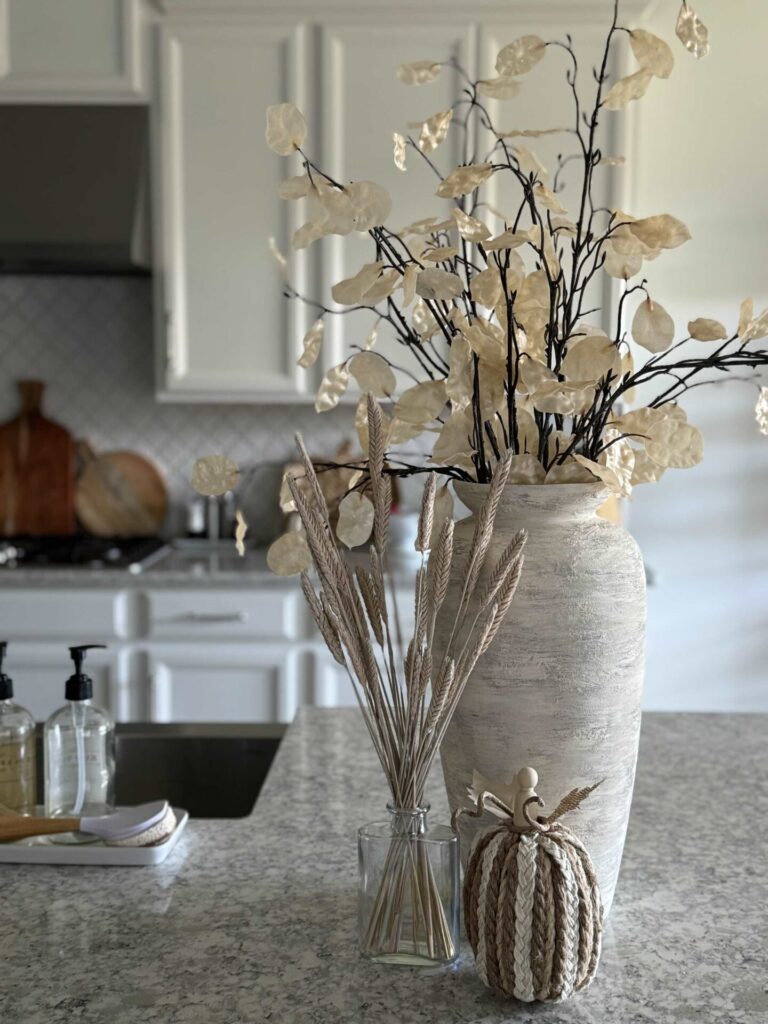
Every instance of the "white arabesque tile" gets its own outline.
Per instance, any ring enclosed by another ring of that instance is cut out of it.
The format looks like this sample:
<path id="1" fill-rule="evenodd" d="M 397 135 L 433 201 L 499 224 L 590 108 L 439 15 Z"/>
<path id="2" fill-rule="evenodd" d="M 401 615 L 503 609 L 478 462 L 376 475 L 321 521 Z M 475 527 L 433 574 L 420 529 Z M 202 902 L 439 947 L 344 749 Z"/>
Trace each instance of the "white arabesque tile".
<path id="1" fill-rule="evenodd" d="M 179 511 L 192 494 L 187 481 L 195 457 L 216 452 L 227 453 L 247 468 L 264 467 L 248 475 L 242 498 L 256 540 L 268 541 L 280 527 L 276 501 L 280 474 L 275 466 L 293 457 L 294 434 L 299 429 L 309 438 L 311 451 L 331 455 L 345 437 L 354 437 L 351 408 L 318 416 L 311 406 L 247 406 L 156 403 L 154 396 L 153 366 L 152 286 L 149 279 L 129 277 L 33 276 L 0 276 L 0 422 L 12 417 L 19 409 L 15 381 L 32 376 L 46 381 L 45 412 L 100 450 L 133 449 L 154 461 L 166 478 L 174 511 L 170 524 L 184 521 Z"/>

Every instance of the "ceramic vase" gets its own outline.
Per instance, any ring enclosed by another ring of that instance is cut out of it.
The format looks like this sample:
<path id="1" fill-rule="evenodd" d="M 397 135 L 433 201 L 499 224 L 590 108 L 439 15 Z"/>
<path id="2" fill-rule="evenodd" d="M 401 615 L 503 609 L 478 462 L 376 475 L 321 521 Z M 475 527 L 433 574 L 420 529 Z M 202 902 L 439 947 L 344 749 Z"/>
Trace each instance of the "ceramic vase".
<path id="1" fill-rule="evenodd" d="M 570 788 L 605 781 L 573 814 L 569 825 L 584 843 L 594 863 L 607 915 L 613 900 L 629 816 L 639 741 L 645 641 L 645 573 L 639 549 L 629 533 L 596 514 L 608 493 L 599 484 L 507 485 L 501 497 L 485 573 L 519 529 L 528 531 L 524 569 L 515 598 L 494 642 L 475 667 L 440 749 L 450 808 L 467 805 L 466 791 L 475 770 L 492 780 L 510 782 L 522 765 L 534 765 L 545 783 L 540 792 L 547 813 Z M 461 594 L 466 558 L 478 512 L 488 490 L 484 484 L 457 483 L 456 495 L 473 513 L 456 526 L 452 574 L 441 622 L 452 621 Z M 463 856 L 480 824 L 463 826 Z M 436 644 L 438 655 L 447 638 L 438 625 Z"/>

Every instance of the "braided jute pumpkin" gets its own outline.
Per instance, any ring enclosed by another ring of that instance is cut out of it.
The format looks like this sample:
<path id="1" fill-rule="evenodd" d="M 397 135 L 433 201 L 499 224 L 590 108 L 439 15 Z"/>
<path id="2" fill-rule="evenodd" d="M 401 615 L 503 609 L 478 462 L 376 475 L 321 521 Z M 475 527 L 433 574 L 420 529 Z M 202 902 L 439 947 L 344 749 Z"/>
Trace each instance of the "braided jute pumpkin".
<path id="1" fill-rule="evenodd" d="M 488 790 L 477 793 L 477 817 L 487 809 L 501 819 L 499 825 L 477 835 L 471 848 L 465 875 L 463 895 L 466 928 L 480 977 L 496 994 L 524 1001 L 562 1001 L 588 985 L 596 973 L 600 952 L 603 910 L 595 871 L 586 849 L 573 832 L 557 820 L 578 805 L 595 787 L 580 788 L 566 795 L 552 814 L 540 821 L 531 816 L 534 804 L 544 805 L 533 791 L 539 777 L 528 767 L 519 773 L 513 807 Z"/>

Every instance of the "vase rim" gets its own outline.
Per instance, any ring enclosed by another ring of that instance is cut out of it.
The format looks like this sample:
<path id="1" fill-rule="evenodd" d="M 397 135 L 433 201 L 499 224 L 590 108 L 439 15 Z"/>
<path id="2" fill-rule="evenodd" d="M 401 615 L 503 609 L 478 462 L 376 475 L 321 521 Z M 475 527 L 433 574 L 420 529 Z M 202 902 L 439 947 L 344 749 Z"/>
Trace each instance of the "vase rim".
<path id="1" fill-rule="evenodd" d="M 610 493 L 608 487 L 600 481 L 591 482 L 539 483 L 518 483 L 513 481 L 505 484 L 504 491 L 509 491 L 513 489 L 518 492 L 527 491 L 536 492 L 543 491 L 559 493 L 571 492 L 576 493 L 595 493 L 599 491 Z M 490 487 L 490 483 L 483 483 L 475 481 L 457 480 L 453 482 L 456 488 L 469 489 L 480 489 L 484 491 Z"/>
<path id="2" fill-rule="evenodd" d="M 601 482 L 593 483 L 527 484 L 510 483 L 506 484 L 500 496 L 501 507 L 514 508 L 525 505 L 532 511 L 542 513 L 558 510 L 572 514 L 586 513 L 590 514 L 598 509 L 610 496 L 612 492 Z M 464 481 L 456 481 L 455 492 L 459 499 L 472 510 L 476 510 L 488 493 L 489 484 Z"/>

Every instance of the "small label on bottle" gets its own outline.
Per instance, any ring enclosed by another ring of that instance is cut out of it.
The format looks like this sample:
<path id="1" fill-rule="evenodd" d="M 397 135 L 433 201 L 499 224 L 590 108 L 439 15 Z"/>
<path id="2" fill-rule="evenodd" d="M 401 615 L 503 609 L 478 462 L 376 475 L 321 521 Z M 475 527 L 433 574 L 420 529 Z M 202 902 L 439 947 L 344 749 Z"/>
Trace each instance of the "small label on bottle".
<path id="1" fill-rule="evenodd" d="M 88 766 L 100 768 L 103 763 L 103 753 L 98 750 L 86 750 L 81 755 L 87 769 Z M 66 754 L 60 754 L 58 758 L 59 764 L 77 768 L 81 762 L 76 749 Z"/>
<path id="2" fill-rule="evenodd" d="M 32 774 L 34 769 L 34 755 L 30 756 L 30 752 L 26 743 L 22 742 L 0 743 L 0 783 L 12 782 L 18 779 L 21 775 Z"/>
<path id="3" fill-rule="evenodd" d="M 35 760 L 34 749 L 26 741 L 0 744 L 0 802 L 11 810 L 30 810 L 35 802 Z"/>

